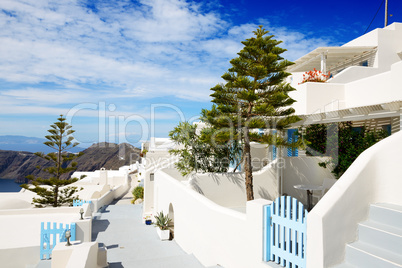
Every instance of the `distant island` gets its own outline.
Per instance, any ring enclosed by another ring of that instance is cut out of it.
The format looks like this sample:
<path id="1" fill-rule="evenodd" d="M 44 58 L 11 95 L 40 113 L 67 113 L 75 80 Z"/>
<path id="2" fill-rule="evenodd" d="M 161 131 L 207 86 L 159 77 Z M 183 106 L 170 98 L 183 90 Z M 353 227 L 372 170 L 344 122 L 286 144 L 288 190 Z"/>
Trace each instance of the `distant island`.
<path id="1" fill-rule="evenodd" d="M 98 170 L 103 167 L 107 169 L 117 169 L 122 166 L 126 165 L 133 164 L 140 159 L 140 149 L 126 143 L 118 144 L 104 142 L 95 144 L 84 150 L 83 149 L 84 155 L 76 159 L 78 171 L 93 171 Z M 49 163 L 31 152 L 26 151 L 4 150 L 0 150 L 0 178 L 5 179 L 13 179 L 19 183 L 25 183 L 26 181 L 25 176 L 32 174 L 36 176 L 47 176 L 47 173 L 42 172 L 35 167 L 38 166 L 46 167 Z M 67 174 L 66 177 L 67 178 L 72 174 Z"/>

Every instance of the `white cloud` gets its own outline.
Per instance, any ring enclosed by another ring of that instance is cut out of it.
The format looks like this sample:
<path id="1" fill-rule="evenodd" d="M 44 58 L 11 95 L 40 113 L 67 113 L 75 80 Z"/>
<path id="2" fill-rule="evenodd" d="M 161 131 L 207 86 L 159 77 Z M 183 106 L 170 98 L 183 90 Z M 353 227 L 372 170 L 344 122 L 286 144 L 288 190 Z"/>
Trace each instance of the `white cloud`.
<path id="1" fill-rule="evenodd" d="M 134 10 L 130 17 L 125 16 L 121 23 L 126 26 L 124 32 L 129 37 L 139 40 L 150 42 L 181 42 L 194 40 L 209 36 L 222 26 L 223 23 L 216 14 L 212 13 L 203 14 L 199 12 L 196 4 L 187 2 L 180 0 L 144 0 L 140 1 L 143 6 L 140 10 Z"/>
<path id="2" fill-rule="evenodd" d="M 181 0 L 142 0 L 137 2 L 125 0 L 91 2 L 93 9 L 86 6 L 85 1 L 71 0 L 1 0 L 0 8 L 0 80 L 5 82 L 0 88 L 0 95 L 4 103 L 0 113 L 7 114 L 13 113 L 20 114 L 22 110 L 35 114 L 59 113 L 66 109 L 58 107 L 88 101 L 97 102 L 111 99 L 117 101 L 140 97 L 145 99 L 160 98 L 171 96 L 193 101 L 209 101 L 209 89 L 221 81 L 221 76 L 229 66 L 229 62 L 242 47 L 241 41 L 252 36 L 252 32 L 257 28 L 259 24 L 249 23 L 238 25 L 232 25 L 215 12 L 204 8 L 203 4 Z M 284 41 L 283 47 L 288 49 L 285 56 L 293 61 L 318 46 L 328 45 L 329 41 L 316 38 L 281 27 L 273 27 L 266 23 L 265 28 L 275 35 L 277 39 Z"/>

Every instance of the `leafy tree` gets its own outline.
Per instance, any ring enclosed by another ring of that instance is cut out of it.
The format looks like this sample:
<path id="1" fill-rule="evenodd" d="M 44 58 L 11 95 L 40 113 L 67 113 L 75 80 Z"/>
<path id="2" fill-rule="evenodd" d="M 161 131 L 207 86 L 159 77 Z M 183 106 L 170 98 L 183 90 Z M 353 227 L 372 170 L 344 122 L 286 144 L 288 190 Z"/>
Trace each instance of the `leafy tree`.
<path id="1" fill-rule="evenodd" d="M 379 141 L 388 136 L 387 132 L 383 130 L 368 130 L 364 127 L 358 128 L 354 128 L 351 121 L 345 122 L 326 124 L 319 124 L 311 125 L 306 128 L 306 134 L 305 138 L 308 142 L 308 147 L 306 151 L 308 155 L 323 155 L 331 157 L 329 161 L 319 163 L 319 165 L 325 168 L 331 165 L 332 172 L 336 178 L 340 178 L 361 153 Z"/>
<path id="2" fill-rule="evenodd" d="M 173 149 L 169 151 L 171 154 L 179 156 L 179 160 L 176 164 L 176 166 L 183 176 L 190 174 L 192 172 L 227 172 L 230 163 L 234 163 L 239 162 L 239 155 L 241 148 L 236 141 L 229 143 L 222 143 L 220 144 L 212 143 L 215 129 L 207 127 L 202 129 L 198 135 L 197 132 L 197 125 L 193 125 L 187 122 L 180 122 L 178 126 L 173 129 L 169 134 L 169 137 L 177 144 L 181 146 L 177 149 Z"/>
<path id="3" fill-rule="evenodd" d="M 140 199 L 144 199 L 144 188 L 142 186 L 138 186 L 134 188 L 132 192 L 133 196 L 133 198 L 131 202 L 133 204 L 134 204 L 136 200 Z"/>
<path id="4" fill-rule="evenodd" d="M 253 182 L 250 147 L 250 142 L 255 141 L 267 144 L 275 144 L 279 146 L 299 146 L 295 144 L 288 144 L 282 137 L 281 132 L 292 123 L 296 122 L 301 119 L 294 115 L 295 109 L 288 107 L 296 101 L 288 96 L 289 91 L 296 90 L 284 81 L 291 74 L 286 72 L 286 68 L 293 64 L 280 55 L 286 51 L 278 46 L 281 42 L 273 39 L 274 36 L 260 26 L 254 33 L 254 37 L 242 42 L 244 46 L 236 58 L 230 61 L 232 67 L 221 77 L 225 80 L 225 84 L 219 84 L 212 88 L 213 106 L 211 110 L 202 110 L 202 120 L 220 131 L 214 137 L 217 142 L 227 142 L 236 138 L 243 146 L 243 154 L 245 173 L 247 200 L 254 200 Z M 271 129 L 278 129 L 278 135 L 268 133 L 261 135 L 254 131 L 249 131 L 256 128 Z"/>
<path id="5" fill-rule="evenodd" d="M 52 127 L 48 131 L 50 134 L 44 137 L 48 140 L 43 143 L 56 151 L 46 154 L 39 152 L 34 154 L 52 163 L 52 165 L 48 167 L 42 168 L 38 166 L 37 168 L 49 173 L 49 178 L 44 178 L 38 177 L 36 178 L 32 175 L 27 176 L 27 179 L 32 181 L 33 188 L 30 184 L 22 184 L 21 187 L 34 192 L 40 197 L 36 198 L 33 198 L 33 203 L 38 207 L 42 207 L 46 205 L 52 205 L 54 208 L 62 205 L 72 205 L 74 199 L 79 198 L 73 195 L 78 191 L 78 187 L 63 187 L 75 182 L 79 179 L 75 178 L 69 179 L 62 179 L 61 176 L 72 171 L 76 170 L 77 163 L 72 161 L 82 155 L 82 153 L 76 154 L 68 153 L 68 150 L 78 145 L 78 142 L 73 142 L 74 138 L 71 136 L 75 131 L 71 129 L 73 127 L 64 121 L 66 120 L 61 114 L 57 121 L 49 127 Z"/>

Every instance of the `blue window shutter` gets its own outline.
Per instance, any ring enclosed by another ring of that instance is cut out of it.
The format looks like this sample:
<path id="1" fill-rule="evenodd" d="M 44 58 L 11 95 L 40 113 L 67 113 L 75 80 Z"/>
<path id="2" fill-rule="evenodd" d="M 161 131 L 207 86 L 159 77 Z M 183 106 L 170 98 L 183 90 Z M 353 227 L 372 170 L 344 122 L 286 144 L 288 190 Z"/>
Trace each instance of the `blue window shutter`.
<path id="1" fill-rule="evenodd" d="M 288 129 L 288 141 L 289 143 L 296 142 L 298 139 L 297 135 L 295 135 L 296 129 Z M 297 157 L 298 155 L 298 149 L 296 148 L 294 149 L 290 147 L 288 148 L 287 149 L 287 156 L 290 157 Z"/>
<path id="2" fill-rule="evenodd" d="M 289 129 L 287 130 L 288 142 L 291 143 L 292 141 L 292 139 L 293 129 Z M 292 149 L 293 148 L 289 147 L 287 149 L 287 156 L 290 157 L 292 156 Z"/>
<path id="3" fill-rule="evenodd" d="M 275 160 L 277 156 L 277 149 L 275 145 L 273 145 L 272 150 L 272 160 Z M 274 135 L 278 132 L 276 130 L 273 130 L 272 134 Z"/>

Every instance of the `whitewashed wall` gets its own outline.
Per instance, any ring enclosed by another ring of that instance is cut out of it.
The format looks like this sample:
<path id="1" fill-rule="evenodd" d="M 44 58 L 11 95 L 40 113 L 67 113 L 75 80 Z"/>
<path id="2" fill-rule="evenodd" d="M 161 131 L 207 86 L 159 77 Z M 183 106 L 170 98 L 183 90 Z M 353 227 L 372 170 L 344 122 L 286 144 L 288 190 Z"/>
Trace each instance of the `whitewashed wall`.
<path id="1" fill-rule="evenodd" d="M 13 209 L 0 211 L 0 259 L 1 267 L 10 268 L 16 268 L 25 267 L 28 265 L 32 265 L 33 267 L 39 262 L 40 256 L 39 246 L 40 242 L 41 222 L 53 222 L 67 224 L 79 221 L 80 215 L 79 213 L 80 207 L 63 207 L 59 208 Z"/>
<path id="2" fill-rule="evenodd" d="M 151 179 L 151 173 L 155 173 L 158 169 L 168 167 L 173 164 L 174 160 L 167 151 L 159 151 L 157 152 L 148 152 L 146 155 L 146 164 L 144 174 L 141 174 L 141 176 L 144 180 L 144 195 L 143 210 L 143 214 L 147 214 L 152 213 L 154 200 L 154 183 Z"/>
<path id="3" fill-rule="evenodd" d="M 336 179 L 334 177 L 329 168 L 323 168 L 318 165 L 318 163 L 329 159 L 326 157 L 318 157 L 305 156 L 301 157 L 285 157 L 285 167 L 283 171 L 283 192 L 297 199 L 305 205 L 307 205 L 307 192 L 304 190 L 299 190 L 292 187 L 295 185 L 303 184 L 322 185 L 325 178 L 333 179 L 335 183 Z"/>
<path id="4" fill-rule="evenodd" d="M 263 211 L 262 209 L 265 204 L 271 204 L 266 200 L 255 200 L 247 203 L 247 214 L 243 213 L 227 208 L 218 205 L 207 198 L 190 189 L 181 181 L 175 179 L 164 170 L 156 172 L 155 181 L 155 211 L 160 211 L 169 212 L 169 206 L 172 205 L 174 213 L 174 220 L 175 240 L 187 253 L 192 254 L 205 266 L 211 266 L 219 264 L 224 267 L 238 268 L 249 267 L 271 267 L 262 261 L 262 243 L 263 231 L 262 226 L 263 220 L 262 215 Z"/>
<path id="5" fill-rule="evenodd" d="M 345 99 L 345 93 L 344 84 L 326 83 L 318 83 L 308 82 L 300 85 L 296 87 L 297 90 L 289 93 L 289 96 L 298 101 L 292 105 L 295 109 L 297 114 L 313 114 L 313 113 L 329 111 L 334 110 L 329 105 L 335 101 Z M 341 109 L 345 107 L 335 107 L 337 109 Z"/>
<path id="6" fill-rule="evenodd" d="M 381 202 L 402 205 L 402 197 L 401 193 L 402 185 L 402 180 L 399 178 L 402 173 L 402 159 L 400 151 L 402 147 L 402 132 L 398 132 L 374 145 L 360 155 L 352 165 L 320 201 L 308 215 L 307 222 L 307 267 L 317 268 L 329 267 L 343 261 L 345 248 L 345 244 L 357 240 L 357 224 L 367 218 L 370 204 Z"/>
<path id="7" fill-rule="evenodd" d="M 401 92 L 402 80 L 401 76 L 402 70 L 402 60 L 390 66 L 391 70 L 380 74 L 356 81 L 345 85 L 345 102 L 346 107 L 354 107 L 377 104 L 381 102 L 385 103 L 398 100 L 402 100 L 402 90 Z"/>
<path id="8" fill-rule="evenodd" d="M 196 191 L 215 203 L 225 207 L 237 208 L 241 207 L 245 208 L 247 199 L 246 194 L 244 173 L 203 173 L 193 174 L 187 178 L 182 177 L 175 169 L 165 169 L 165 172 L 178 180 L 183 181 L 182 183 L 189 186 Z M 256 199 L 261 198 L 269 200 L 273 200 L 279 195 L 278 192 L 277 180 L 275 164 L 275 161 L 273 164 L 259 171 L 253 173 L 254 198 Z"/>

